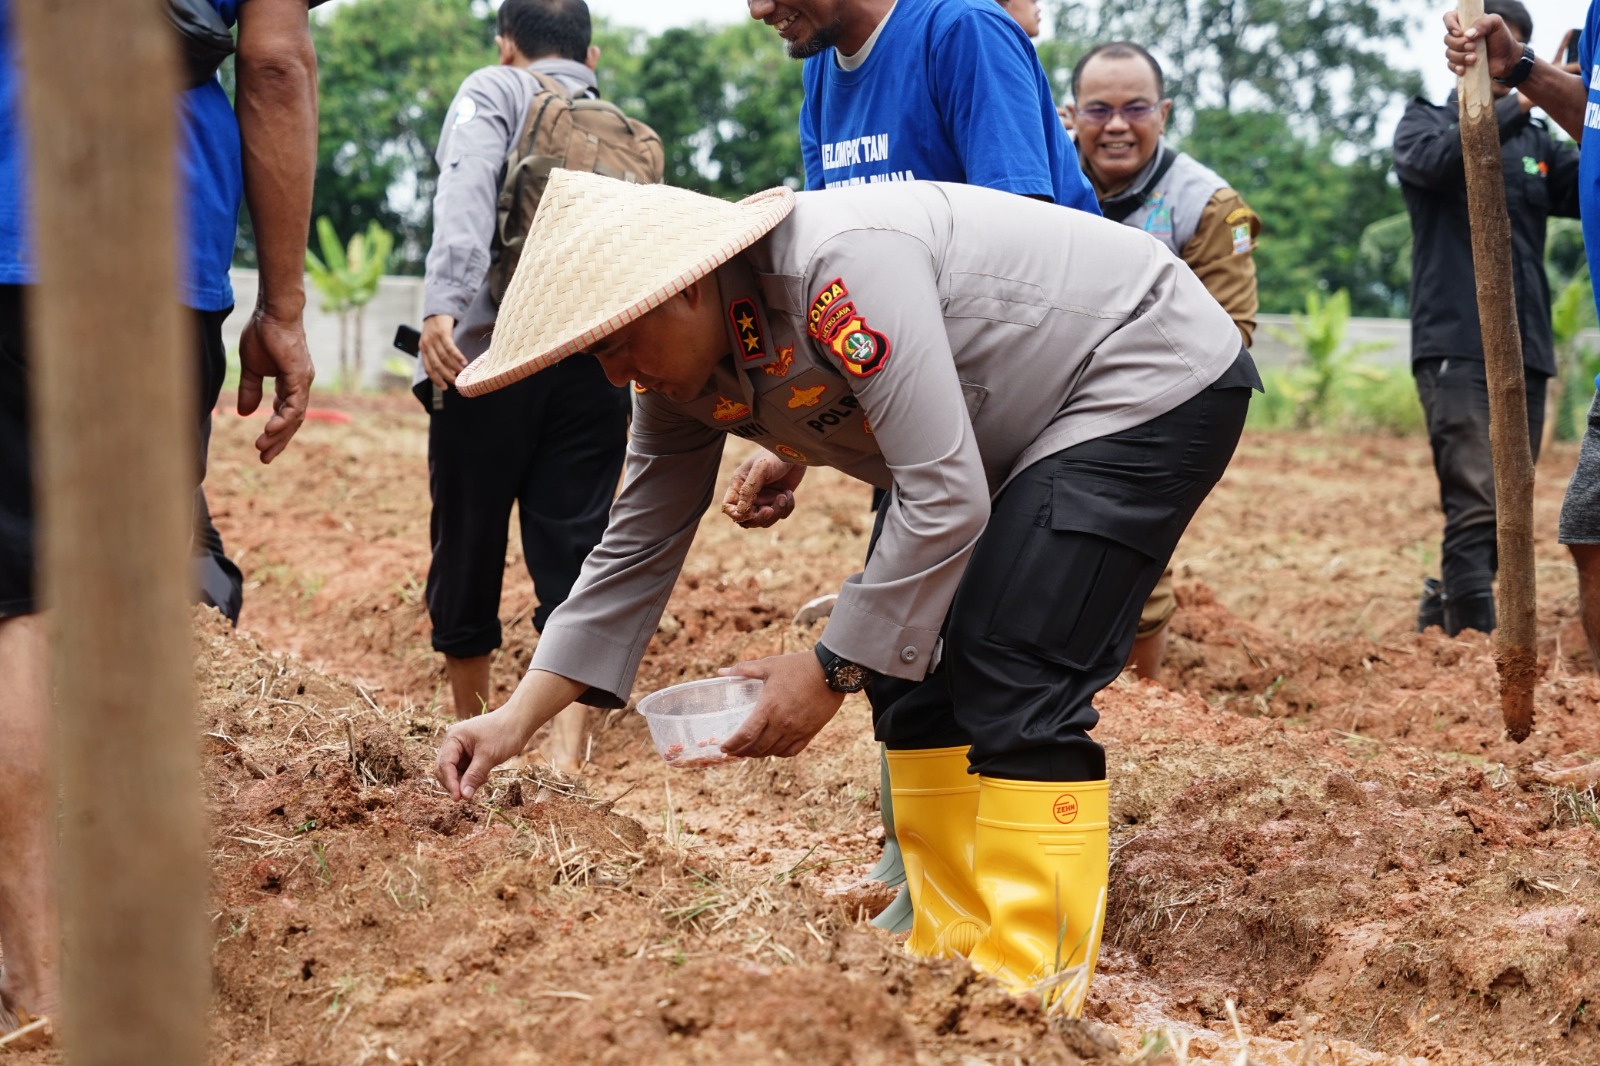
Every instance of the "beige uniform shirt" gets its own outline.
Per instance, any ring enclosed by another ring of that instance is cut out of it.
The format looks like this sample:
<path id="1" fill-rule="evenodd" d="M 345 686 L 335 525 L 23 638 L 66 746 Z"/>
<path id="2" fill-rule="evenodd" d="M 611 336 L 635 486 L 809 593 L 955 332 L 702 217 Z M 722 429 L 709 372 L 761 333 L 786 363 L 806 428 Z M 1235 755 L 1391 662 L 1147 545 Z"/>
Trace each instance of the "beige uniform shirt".
<path id="1" fill-rule="evenodd" d="M 703 396 L 681 406 L 653 393 L 638 393 L 624 487 L 569 599 L 551 616 L 531 663 L 624 700 L 703 514 L 719 494 L 719 459 L 727 433 L 760 443 L 795 463 L 831 466 L 892 492 L 877 547 L 864 571 L 847 579 L 821 640 L 835 653 L 886 675 L 918 680 L 938 663 L 938 632 L 996 492 L 1025 466 L 1070 446 L 1137 426 L 1178 406 L 1217 380 L 1240 353 L 1239 333 L 1191 271 L 1155 238 L 1082 212 L 964 184 L 914 182 L 799 194 L 793 214 L 767 237 L 716 273 L 727 335 L 734 354 L 719 364 Z"/>

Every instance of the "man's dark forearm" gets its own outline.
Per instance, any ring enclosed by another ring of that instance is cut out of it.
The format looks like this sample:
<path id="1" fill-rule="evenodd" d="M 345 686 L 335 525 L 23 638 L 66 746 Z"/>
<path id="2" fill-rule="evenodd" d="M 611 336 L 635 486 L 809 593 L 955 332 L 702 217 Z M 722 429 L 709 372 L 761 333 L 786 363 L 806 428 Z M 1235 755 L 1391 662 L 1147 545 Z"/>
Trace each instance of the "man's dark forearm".
<path id="1" fill-rule="evenodd" d="M 1584 80 L 1581 76 L 1569 73 L 1540 58 L 1525 81 L 1518 86 L 1518 90 L 1542 109 L 1573 138 L 1581 143 L 1583 136 L 1587 94 Z"/>
<path id="2" fill-rule="evenodd" d="M 260 307 L 276 318 L 298 321 L 305 302 L 303 277 L 316 159 L 317 131 L 316 59 L 309 28 L 305 0 L 248 0 L 240 6 L 235 105 L 242 139 L 244 189 L 253 228 L 260 271 Z"/>

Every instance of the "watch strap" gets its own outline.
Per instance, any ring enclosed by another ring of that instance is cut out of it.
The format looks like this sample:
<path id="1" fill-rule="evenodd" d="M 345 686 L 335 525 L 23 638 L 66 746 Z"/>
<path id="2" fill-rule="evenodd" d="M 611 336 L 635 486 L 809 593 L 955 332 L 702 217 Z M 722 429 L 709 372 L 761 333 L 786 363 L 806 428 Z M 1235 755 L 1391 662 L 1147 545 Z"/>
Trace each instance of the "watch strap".
<path id="1" fill-rule="evenodd" d="M 1508 88 L 1514 88 L 1521 84 L 1531 73 L 1536 63 L 1537 55 L 1531 44 L 1524 44 L 1521 59 L 1502 77 L 1493 79 L 1496 83 Z"/>

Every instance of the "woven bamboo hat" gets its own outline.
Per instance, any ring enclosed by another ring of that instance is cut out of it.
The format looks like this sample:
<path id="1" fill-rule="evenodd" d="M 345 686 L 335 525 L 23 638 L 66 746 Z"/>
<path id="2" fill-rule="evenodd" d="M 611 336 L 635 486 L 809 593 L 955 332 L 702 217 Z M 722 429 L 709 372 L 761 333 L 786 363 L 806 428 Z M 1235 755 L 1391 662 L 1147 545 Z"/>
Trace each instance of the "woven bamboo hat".
<path id="1" fill-rule="evenodd" d="M 504 387 L 581 351 L 663 303 L 759 240 L 792 211 L 795 195 L 787 188 L 770 189 L 734 203 L 663 185 L 630 183 L 589 173 L 553 169 L 527 239 L 523 255 L 503 299 L 488 352 L 468 365 L 456 378 L 460 393 L 474 397 Z"/>

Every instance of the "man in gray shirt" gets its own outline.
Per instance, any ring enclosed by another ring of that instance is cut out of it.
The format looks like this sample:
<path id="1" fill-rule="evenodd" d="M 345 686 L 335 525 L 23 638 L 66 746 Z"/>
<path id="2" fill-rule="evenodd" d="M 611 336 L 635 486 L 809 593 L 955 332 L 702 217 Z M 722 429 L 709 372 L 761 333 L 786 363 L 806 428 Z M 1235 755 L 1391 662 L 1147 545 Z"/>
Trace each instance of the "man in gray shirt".
<path id="1" fill-rule="evenodd" d="M 473 395 L 590 356 L 614 382 L 640 385 L 627 481 L 572 596 L 548 623 L 529 673 L 505 707 L 450 729 L 436 771 L 452 795 L 469 797 L 546 719 L 575 698 L 622 705 L 717 482 L 723 443 L 730 433 L 768 448 L 726 503 L 732 518 L 757 526 L 771 520 L 811 465 L 831 466 L 887 491 L 880 540 L 862 572 L 847 579 L 816 649 L 737 665 L 726 672 L 765 680 L 759 703 L 722 752 L 742 757 L 795 756 L 834 715 L 845 694 L 882 677 L 913 683 L 902 697 L 874 708 L 875 730 L 913 801 L 896 812 L 915 915 L 908 950 L 923 956 L 962 955 L 1009 987 L 1078 1009 L 1098 950 L 1107 879 L 1107 781 L 1091 698 L 1120 673 L 1134 638 L 1134 621 L 1184 528 L 1231 458 L 1257 376 L 1232 321 L 1185 265 L 1147 234 L 1077 211 L 968 185 L 910 181 L 801 194 L 771 189 L 736 206 L 687 192 L 555 171 L 529 242 L 549 272 L 575 249 L 627 249 L 510 294 L 493 351 L 462 378 Z M 938 802 L 939 763 L 955 749 L 977 781 L 977 808 L 960 817 Z M 569 305 L 551 313 L 556 292 L 571 293 Z"/>
<path id="2" fill-rule="evenodd" d="M 483 400 L 466 402 L 453 388 L 458 373 L 487 349 L 499 309 L 486 279 L 495 249 L 496 211 L 507 156 L 519 140 L 529 108 L 543 89 L 533 72 L 553 78 L 573 97 L 597 95 L 588 8 L 582 0 L 505 0 L 497 15 L 500 65 L 477 70 L 463 82 L 447 115 L 436 156 L 441 171 L 434 203 L 434 236 L 427 260 L 416 392 L 431 415 L 429 443 L 432 560 L 425 589 L 435 648 L 444 655 L 457 718 L 467 718 L 487 708 L 491 695 L 491 656 L 501 643 L 500 601 L 511 507 L 517 505 L 525 559 L 539 602 L 531 620 L 537 630 L 568 595 L 583 560 L 602 534 L 622 464 L 628 417 L 627 391 L 610 386 L 598 367 L 583 359 Z M 546 755 L 559 770 L 574 771 L 582 766 L 584 707 L 575 705 L 557 720 Z"/>

